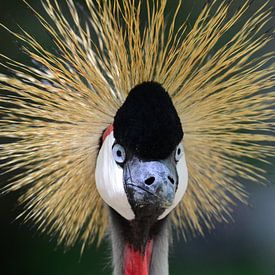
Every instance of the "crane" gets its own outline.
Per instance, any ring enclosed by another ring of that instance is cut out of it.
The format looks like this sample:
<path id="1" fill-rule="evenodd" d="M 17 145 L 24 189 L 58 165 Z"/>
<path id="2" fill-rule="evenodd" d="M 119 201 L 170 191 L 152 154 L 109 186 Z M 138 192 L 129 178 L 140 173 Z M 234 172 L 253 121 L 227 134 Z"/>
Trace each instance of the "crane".
<path id="1" fill-rule="evenodd" d="M 274 66 L 269 65 L 272 52 L 255 58 L 254 53 L 260 51 L 272 38 L 261 32 L 270 18 L 271 13 L 266 4 L 257 10 L 227 42 L 214 51 L 226 33 L 235 27 L 250 7 L 250 1 L 245 1 L 232 16 L 229 12 L 231 4 L 227 2 L 206 4 L 190 31 L 186 22 L 176 27 L 177 17 L 181 7 L 180 0 L 169 26 L 164 18 L 167 1 L 98 1 L 86 0 L 87 16 L 85 23 L 72 0 L 66 0 L 71 19 L 65 17 L 57 1 L 42 1 L 50 21 L 28 5 L 51 37 L 59 53 L 53 53 L 42 45 L 29 33 L 23 30 L 19 34 L 5 28 L 26 45 L 24 49 L 36 65 L 27 66 L 2 55 L 2 65 L 9 68 L 13 75 L 0 75 L 0 100 L 6 103 L 12 101 L 13 106 L 1 106 L 3 116 L 0 122 L 1 135 L 14 141 L 1 146 L 1 168 L 11 172 L 19 172 L 14 179 L 4 187 L 3 193 L 24 189 L 21 200 L 25 205 L 24 219 L 34 221 L 42 231 L 59 234 L 58 242 L 72 247 L 79 239 L 83 244 L 83 248 L 96 240 L 102 240 L 108 231 L 112 242 L 114 275 L 165 275 L 169 274 L 168 255 L 172 227 L 184 234 L 189 231 L 202 234 L 204 228 L 211 229 L 216 222 L 226 221 L 231 215 L 231 206 L 235 200 L 245 202 L 246 194 L 240 179 L 247 178 L 257 181 L 263 181 L 263 170 L 241 159 L 245 157 L 265 162 L 274 149 L 274 128 L 272 104 L 274 93 L 267 90 L 274 86 Z M 140 19 L 143 5 L 147 13 L 145 26 Z"/>

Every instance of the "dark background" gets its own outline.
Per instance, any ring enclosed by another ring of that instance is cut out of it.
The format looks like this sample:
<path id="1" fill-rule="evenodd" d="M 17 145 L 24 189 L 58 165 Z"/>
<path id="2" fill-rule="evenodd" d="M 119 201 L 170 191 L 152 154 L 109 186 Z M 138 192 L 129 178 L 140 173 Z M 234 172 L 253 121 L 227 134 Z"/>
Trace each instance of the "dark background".
<path id="1" fill-rule="evenodd" d="M 274 165 L 266 166 L 270 183 L 264 187 L 248 182 L 244 182 L 250 194 L 249 206 L 237 205 L 234 214 L 235 223 L 217 225 L 216 229 L 204 237 L 191 238 L 186 242 L 175 238 L 170 255 L 170 275 L 198 275 L 270 275 L 275 274 L 275 187 L 274 182 L 275 176 Z M 110 249 L 106 240 L 99 248 L 92 246 L 80 257 L 80 245 L 66 252 L 61 246 L 57 248 L 55 240 L 51 240 L 48 236 L 37 233 L 31 224 L 24 224 L 19 220 L 15 220 L 21 209 L 16 203 L 19 194 L 10 194 L 0 198 L 0 275 L 66 275 L 111 274 L 110 257 Z M 30 11 L 22 1 L 14 0 L 5 1 L 0 0 L 0 22 L 17 31 L 17 23 L 36 35 L 40 42 L 51 46 L 50 40 Z M 28 64 L 30 60 L 20 50 L 20 43 L 6 31 L 0 28 L 0 52 L 5 54 L 12 58 Z M 184 0 L 185 4 L 179 15 L 184 19 L 191 10 L 190 26 L 205 1 L 199 1 Z M 39 1 L 28 1 L 37 9 L 43 13 Z M 251 8 L 251 13 L 265 1 L 256 1 Z M 6 183 L 7 178 L 3 176 L 0 178 L 2 186 Z M 266 50 L 274 49 L 274 40 Z M 169 5 L 173 8 L 177 1 L 170 1 Z M 174 12 L 168 10 L 168 20 Z M 244 1 L 235 1 L 236 5 Z M 0 73 L 6 71 L 0 67 Z M 274 20 L 270 25 L 274 25 Z"/>

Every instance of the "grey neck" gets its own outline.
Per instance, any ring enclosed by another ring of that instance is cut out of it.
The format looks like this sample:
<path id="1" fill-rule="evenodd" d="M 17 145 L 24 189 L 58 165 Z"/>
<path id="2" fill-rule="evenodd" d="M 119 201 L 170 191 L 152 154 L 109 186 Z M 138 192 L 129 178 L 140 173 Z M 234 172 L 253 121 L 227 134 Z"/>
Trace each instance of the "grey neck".
<path id="1" fill-rule="evenodd" d="M 168 256 L 168 249 L 171 238 L 169 234 L 170 232 L 170 223 L 167 218 L 166 221 L 162 223 L 156 234 L 153 238 L 153 247 L 151 263 L 150 268 L 150 275 L 169 275 Z M 118 218 L 118 214 L 111 210 L 110 211 L 110 224 L 109 228 L 112 247 L 113 271 L 113 275 L 123 275 L 123 262 L 124 258 L 125 236 L 125 224 L 127 224 L 127 220 L 122 225 L 121 221 L 122 217 Z"/>

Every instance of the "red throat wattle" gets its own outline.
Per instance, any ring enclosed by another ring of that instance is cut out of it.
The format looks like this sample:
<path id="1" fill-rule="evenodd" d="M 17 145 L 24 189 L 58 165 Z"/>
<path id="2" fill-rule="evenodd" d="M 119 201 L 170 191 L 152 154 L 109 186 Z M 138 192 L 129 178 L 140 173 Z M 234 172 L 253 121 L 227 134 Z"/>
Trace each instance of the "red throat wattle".
<path id="1" fill-rule="evenodd" d="M 144 254 L 139 251 L 134 249 L 131 245 L 127 244 L 126 244 L 124 252 L 124 254 L 123 275 L 149 275 L 152 254 L 153 244 L 153 240 L 149 240 L 146 245 L 146 246 Z"/>

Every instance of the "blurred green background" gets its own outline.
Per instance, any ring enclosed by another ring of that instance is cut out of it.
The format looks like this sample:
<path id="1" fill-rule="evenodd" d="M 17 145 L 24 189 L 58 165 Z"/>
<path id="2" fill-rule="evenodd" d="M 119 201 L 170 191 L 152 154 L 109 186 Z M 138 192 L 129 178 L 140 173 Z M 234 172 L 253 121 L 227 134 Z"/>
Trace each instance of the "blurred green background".
<path id="1" fill-rule="evenodd" d="M 265 187 L 249 183 L 244 183 L 250 193 L 250 207 L 237 205 L 234 214 L 235 222 L 230 224 L 219 224 L 216 229 L 204 237 L 191 238 L 186 242 L 175 238 L 170 254 L 170 275 L 275 275 L 275 187 L 273 183 L 275 178 L 274 165 L 265 167 L 268 171 L 268 177 L 270 184 Z M 80 257 L 80 246 L 65 252 L 63 247 L 56 247 L 55 239 L 39 233 L 29 224 L 22 224 L 22 221 L 14 219 L 22 209 L 16 205 L 18 194 L 11 194 L 0 198 L 0 275 L 72 275 L 111 274 L 110 246 L 106 240 L 99 248 L 93 246 L 88 249 Z M 16 0 L 4 1 L 0 0 L 0 22 L 15 30 L 18 24 L 36 35 L 40 41 L 52 48 L 51 39 L 43 30 L 31 12 L 22 1 Z M 31 63 L 20 49 L 21 44 L 5 30 L 0 29 L 0 52 L 25 63 Z M 203 5 L 204 1 L 196 1 L 186 0 L 179 17 L 186 18 L 191 11 L 190 26 Z M 167 11 L 168 21 L 173 14 L 173 7 L 178 1 L 170 1 Z M 43 13 L 41 6 L 38 1 L 29 1 L 35 8 Z M 251 13 L 265 1 L 255 1 L 250 10 Z M 273 40 L 265 50 L 275 49 Z M 3 175 L 0 179 L 2 186 L 8 179 Z M 242 1 L 235 1 L 237 7 Z M 4 68 L 0 68 L 0 72 L 4 72 Z M 270 24 L 274 26 L 274 19 Z M 84 1 L 77 1 L 81 4 Z"/>

